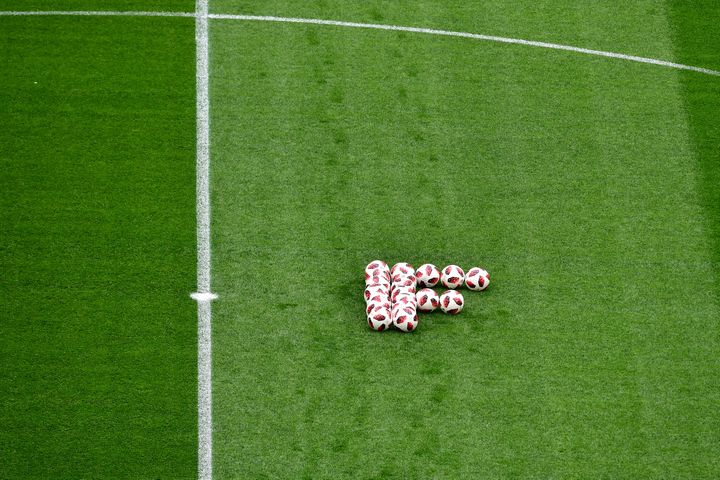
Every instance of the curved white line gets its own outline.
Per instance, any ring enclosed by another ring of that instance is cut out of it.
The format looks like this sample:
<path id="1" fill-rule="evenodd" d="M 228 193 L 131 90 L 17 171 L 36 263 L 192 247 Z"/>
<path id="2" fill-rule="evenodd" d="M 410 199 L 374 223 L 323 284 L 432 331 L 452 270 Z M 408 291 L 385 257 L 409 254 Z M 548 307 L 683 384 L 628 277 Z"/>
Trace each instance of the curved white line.
<path id="1" fill-rule="evenodd" d="M 344 27 L 397 31 L 466 38 L 510 44 L 516 44 L 558 50 L 566 51 L 656 65 L 676 69 L 693 71 L 709 75 L 720 76 L 720 71 L 661 60 L 631 55 L 551 43 L 512 38 L 434 29 L 391 25 L 362 23 L 328 20 L 266 16 L 239 15 L 221 14 L 210 14 L 209 17 L 213 19 L 228 20 L 259 21 L 321 25 Z"/>
<path id="2" fill-rule="evenodd" d="M 552 43 L 464 32 L 392 25 L 362 23 L 317 19 L 265 16 L 225 14 L 208 14 L 208 18 L 222 20 L 259 21 L 287 23 L 307 24 L 395 31 L 399 31 L 466 38 L 510 44 L 514 44 L 593 55 L 661 66 L 671 68 L 696 72 L 714 76 L 720 76 L 720 71 L 650 58 Z M 196 13 L 188 12 L 113 11 L 0 11 L 0 16 L 126 16 L 149 17 L 195 17 Z"/>

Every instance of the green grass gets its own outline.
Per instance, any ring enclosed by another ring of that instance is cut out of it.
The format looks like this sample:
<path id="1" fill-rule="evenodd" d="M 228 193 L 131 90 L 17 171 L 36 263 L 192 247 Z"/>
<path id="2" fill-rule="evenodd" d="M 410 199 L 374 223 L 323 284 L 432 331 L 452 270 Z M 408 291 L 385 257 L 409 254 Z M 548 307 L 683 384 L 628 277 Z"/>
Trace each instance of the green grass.
<path id="1" fill-rule="evenodd" d="M 0 478 L 193 478 L 196 474 L 196 315 L 189 293 L 193 291 L 195 274 L 194 125 L 194 29 L 192 20 L 93 18 L 0 18 L 0 54 L 5 73 L 0 94 L 1 231 L 0 236 L 0 364 Z"/>
<path id="2" fill-rule="evenodd" d="M 284 24 L 211 21 L 213 288 L 221 297 L 213 306 L 214 469 L 216 478 L 716 478 L 720 473 L 720 326 L 720 123 L 720 81 L 715 77 L 622 61 L 526 47 L 405 33 Z M 196 309 L 188 297 L 195 283 L 195 45 L 191 18 L 0 18 L 0 58 L 7 71 L 0 90 L 0 212 L 0 363 L 0 478 L 172 478 L 196 476 Z M 713 1 L 606 3 L 423 0 L 412 2 L 318 0 L 314 2 L 211 0 L 212 12 L 308 17 L 432 27 L 555 42 L 720 68 L 720 12 Z M 494 282 L 486 293 L 466 293 L 466 310 L 459 316 L 423 315 L 415 334 L 371 332 L 363 320 L 362 267 L 375 257 L 391 262 L 479 265 L 489 269 Z M 36 0 L 2 9 L 119 9 L 192 11 L 193 1 Z"/>
<path id="3" fill-rule="evenodd" d="M 219 477 L 354 478 L 583 477 L 714 477 L 719 472 L 718 345 L 715 244 L 709 241 L 708 214 L 698 191 L 699 165 L 682 82 L 688 73 L 564 53 L 425 36 L 316 27 L 217 22 L 213 30 L 213 99 L 213 161 L 215 280 L 220 299 L 215 305 L 215 466 Z M 415 335 L 369 332 L 362 319 L 362 268 L 375 257 L 390 261 L 479 264 L 492 271 L 494 283 L 487 293 L 468 295 L 468 306 L 460 317 L 424 316 Z M 631 16 L 647 36 L 611 49 L 673 58 L 673 33 L 663 10 L 660 17 Z M 400 17 L 358 18 L 330 9 L 325 18 L 378 21 L 497 33 L 447 22 L 428 23 Z M 612 30 L 575 11 L 567 43 Z M 251 13 L 306 15 L 291 6 Z M 700 89 L 717 80 L 699 77 Z"/>
<path id="4" fill-rule="evenodd" d="M 574 2 L 566 0 L 547 1 L 527 0 L 487 0 L 480 2 L 457 0 L 392 1 L 384 0 L 351 1 L 343 0 L 321 0 L 302 2 L 283 0 L 212 0 L 209 5 L 214 13 L 230 13 L 330 19 L 350 21 L 427 27 L 545 41 L 657 58 L 673 58 L 672 45 L 668 43 L 668 9 L 662 0 L 638 0 L 631 2 Z M 682 17 L 689 19 L 693 45 L 707 52 L 707 67 L 720 67 L 720 59 L 705 38 L 717 34 L 717 6 L 713 6 L 713 0 L 694 0 L 676 3 L 683 9 Z M 707 15 L 696 15 L 701 10 Z"/>
<path id="5" fill-rule="evenodd" d="M 716 302 L 720 303 L 720 237 L 720 178 L 720 125 L 717 121 L 717 113 L 720 109 L 720 82 L 694 76 L 681 76 L 687 114 L 694 146 L 698 173 L 697 180 L 698 199 L 705 213 L 705 230 L 712 248 L 713 262 L 716 267 L 715 282 Z M 717 64 L 720 45 L 720 31 L 713 26 L 714 19 L 720 18 L 720 4 L 708 1 L 696 1 L 689 5 L 684 2 L 673 2 L 671 11 L 677 48 L 675 53 L 681 61 L 697 64 Z"/>
<path id="6" fill-rule="evenodd" d="M 84 10 L 94 11 L 98 10 L 105 11 L 111 11 L 116 10 L 123 11 L 128 10 L 151 11 L 179 11 L 190 12 L 194 11 L 195 3 L 193 0 L 80 0 L 25 0 L 19 1 L 15 0 L 7 5 L 2 5 L 2 10 L 20 10 L 25 11 L 48 10 L 54 10 L 69 11 L 76 10 L 80 11 Z"/>

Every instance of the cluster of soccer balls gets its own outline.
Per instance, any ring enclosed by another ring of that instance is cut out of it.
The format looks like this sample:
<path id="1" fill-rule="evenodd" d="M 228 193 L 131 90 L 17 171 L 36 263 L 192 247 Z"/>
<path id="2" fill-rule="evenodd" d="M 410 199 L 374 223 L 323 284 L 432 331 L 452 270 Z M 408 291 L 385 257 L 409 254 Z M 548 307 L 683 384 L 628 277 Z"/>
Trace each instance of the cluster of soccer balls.
<path id="1" fill-rule="evenodd" d="M 469 290 L 482 291 L 488 287 L 490 280 L 488 272 L 478 267 L 473 267 L 466 274 L 460 266 L 452 265 L 447 266 L 441 271 L 433 264 L 424 264 L 416 270 L 409 263 L 397 263 L 391 269 L 383 260 L 374 260 L 365 267 L 365 287 L 366 312 L 368 324 L 373 330 L 384 331 L 392 326 L 404 332 L 414 331 L 418 325 L 418 312 L 431 312 L 439 308 L 446 314 L 458 314 L 463 310 L 464 299 L 461 293 L 455 290 L 464 284 Z M 448 289 L 441 294 L 431 289 L 439 283 Z"/>

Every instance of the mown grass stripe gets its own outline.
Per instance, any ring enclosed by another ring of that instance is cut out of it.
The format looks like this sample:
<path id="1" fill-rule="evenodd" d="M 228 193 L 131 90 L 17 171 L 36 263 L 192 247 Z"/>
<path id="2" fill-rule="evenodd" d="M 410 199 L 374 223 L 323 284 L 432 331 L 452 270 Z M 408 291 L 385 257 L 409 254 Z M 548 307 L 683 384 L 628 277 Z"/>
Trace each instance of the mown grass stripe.
<path id="1" fill-rule="evenodd" d="M 706 68 L 688 65 L 652 58 L 586 48 L 538 41 L 465 32 L 406 26 L 363 23 L 320 19 L 230 14 L 208 14 L 208 18 L 222 20 L 258 21 L 332 26 L 406 32 L 466 38 L 478 40 L 520 45 L 571 52 L 648 64 L 670 68 L 695 72 L 713 76 L 720 76 L 720 71 Z M 81 16 L 148 16 L 171 17 L 192 17 L 196 14 L 187 12 L 101 11 L 1 11 L 0 16 L 76 15 Z"/>

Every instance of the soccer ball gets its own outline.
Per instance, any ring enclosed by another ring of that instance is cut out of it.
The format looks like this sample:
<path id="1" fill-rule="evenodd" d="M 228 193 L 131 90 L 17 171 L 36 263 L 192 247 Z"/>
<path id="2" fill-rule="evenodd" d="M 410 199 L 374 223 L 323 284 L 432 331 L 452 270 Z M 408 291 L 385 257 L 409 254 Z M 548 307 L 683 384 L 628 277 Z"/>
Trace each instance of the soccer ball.
<path id="1" fill-rule="evenodd" d="M 398 290 L 404 290 L 413 293 L 417 292 L 417 288 L 412 280 L 407 279 L 401 282 L 393 283 L 390 287 L 390 296 Z"/>
<path id="2" fill-rule="evenodd" d="M 417 283 L 417 278 L 413 275 L 405 275 L 399 274 L 392 277 L 392 284 L 402 286 L 415 286 Z"/>
<path id="3" fill-rule="evenodd" d="M 392 306 L 391 302 L 387 299 L 383 300 L 374 300 L 367 302 L 366 307 L 366 315 L 370 315 L 373 311 L 384 308 L 385 309 L 390 310 Z"/>
<path id="4" fill-rule="evenodd" d="M 465 279 L 465 284 L 468 289 L 476 291 L 481 291 L 487 288 L 490 282 L 489 273 L 485 270 L 478 267 L 472 267 L 468 272 Z"/>
<path id="5" fill-rule="evenodd" d="M 391 277 L 394 277 L 399 274 L 406 275 L 414 275 L 415 271 L 413 267 L 408 263 L 401 262 L 394 265 L 390 271 Z"/>
<path id="6" fill-rule="evenodd" d="M 389 287 L 391 284 L 390 278 L 383 275 L 375 275 L 365 279 L 366 286 L 375 285 L 385 285 Z"/>
<path id="7" fill-rule="evenodd" d="M 366 303 L 379 302 L 389 302 L 390 298 L 386 295 L 379 293 L 377 293 L 366 300 Z"/>
<path id="8" fill-rule="evenodd" d="M 431 264 L 424 264 L 418 268 L 415 274 L 417 281 L 418 285 L 422 287 L 433 287 L 437 284 L 440 279 L 440 272 L 436 266 Z"/>
<path id="9" fill-rule="evenodd" d="M 414 331 L 417 327 L 418 323 L 418 317 L 416 312 L 410 313 L 404 310 L 402 310 L 397 312 L 397 314 L 393 315 L 392 320 L 393 325 L 398 329 L 404 332 L 410 332 Z"/>
<path id="10" fill-rule="evenodd" d="M 365 269 L 366 279 L 368 276 L 372 276 L 378 272 L 384 272 L 390 275 L 390 270 L 388 266 L 384 261 L 380 260 L 374 260 L 367 265 Z"/>
<path id="11" fill-rule="evenodd" d="M 454 290 L 447 290 L 440 295 L 440 305 L 441 309 L 444 313 L 451 314 L 457 314 L 461 312 L 463 308 L 464 302 L 463 297 L 461 293 Z"/>
<path id="12" fill-rule="evenodd" d="M 393 316 L 397 315 L 401 312 L 405 312 L 405 314 L 409 315 L 413 315 L 416 313 L 416 309 L 414 305 L 408 304 L 394 304 L 391 309 L 391 315 Z"/>
<path id="13" fill-rule="evenodd" d="M 377 295 L 382 295 L 386 297 L 390 297 L 390 288 L 385 285 L 378 284 L 376 285 L 370 285 L 365 288 L 364 293 L 365 300 L 368 301 L 373 297 Z"/>
<path id="14" fill-rule="evenodd" d="M 380 278 L 386 281 L 390 281 L 390 274 L 387 272 L 383 270 L 379 269 L 375 269 L 365 273 L 365 280 L 367 281 L 374 278 Z"/>
<path id="15" fill-rule="evenodd" d="M 466 285 L 469 289 L 477 291 L 481 291 L 487 288 L 490 282 L 489 273 L 485 270 L 481 268 L 477 267 L 472 267 L 466 275 L 465 282 Z"/>
<path id="16" fill-rule="evenodd" d="M 418 310 L 425 312 L 432 312 L 438 307 L 439 303 L 439 299 L 438 295 L 434 290 L 427 288 L 419 290 L 416 295 L 417 305 Z"/>
<path id="17" fill-rule="evenodd" d="M 396 287 L 391 289 L 390 299 L 394 302 L 398 296 L 405 295 L 410 295 L 414 296 L 416 292 L 416 288 L 411 286 L 412 287 Z"/>
<path id="18" fill-rule="evenodd" d="M 451 289 L 455 289 L 462 285 L 465 275 L 463 270 L 459 266 L 453 265 L 449 265 L 443 269 L 441 277 L 441 282 L 446 288 Z"/>
<path id="19" fill-rule="evenodd" d="M 390 272 L 388 267 L 386 263 L 380 260 L 375 260 L 368 264 L 365 269 L 365 276 L 366 284 L 368 284 L 368 281 L 374 281 L 375 278 L 381 279 L 384 281 L 390 281 Z"/>
<path id="20" fill-rule="evenodd" d="M 416 285 L 417 281 L 415 275 L 409 274 L 397 274 L 392 277 L 392 284 L 400 284 L 403 286 Z"/>
<path id="21" fill-rule="evenodd" d="M 398 305 L 408 305 L 413 307 L 413 308 L 417 306 L 417 302 L 415 294 L 411 293 L 406 293 L 402 292 L 392 298 L 392 302 L 393 306 Z"/>
<path id="22" fill-rule="evenodd" d="M 390 311 L 386 308 L 381 307 L 373 310 L 367 317 L 369 327 L 377 331 L 382 331 L 387 329 L 393 324 L 392 317 Z"/>

